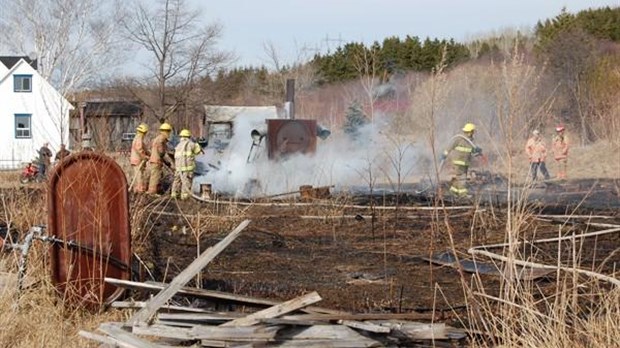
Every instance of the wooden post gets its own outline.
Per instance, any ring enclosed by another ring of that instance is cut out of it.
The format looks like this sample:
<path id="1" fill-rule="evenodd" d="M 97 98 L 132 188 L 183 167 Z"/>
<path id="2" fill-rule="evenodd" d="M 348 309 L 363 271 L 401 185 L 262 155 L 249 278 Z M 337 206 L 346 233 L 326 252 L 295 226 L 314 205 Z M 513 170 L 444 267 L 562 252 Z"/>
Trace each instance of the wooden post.
<path id="1" fill-rule="evenodd" d="M 250 222 L 250 220 L 245 220 L 240 224 L 222 240 L 214 246 L 207 249 L 185 269 L 174 278 L 171 283 L 167 286 L 147 303 L 145 307 L 138 311 L 127 323 L 130 326 L 147 323 L 161 306 L 162 306 L 171 298 L 188 282 L 233 241 Z"/>

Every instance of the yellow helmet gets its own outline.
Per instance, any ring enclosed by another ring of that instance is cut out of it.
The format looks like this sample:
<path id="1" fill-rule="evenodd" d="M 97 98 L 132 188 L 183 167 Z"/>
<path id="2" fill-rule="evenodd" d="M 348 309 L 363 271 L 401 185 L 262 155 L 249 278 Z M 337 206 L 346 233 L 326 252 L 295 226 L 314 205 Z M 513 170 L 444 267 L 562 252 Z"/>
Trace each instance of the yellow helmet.
<path id="1" fill-rule="evenodd" d="M 191 133 L 188 129 L 184 129 L 180 131 L 179 136 L 182 137 L 187 137 L 187 138 L 191 137 Z"/>
<path id="2" fill-rule="evenodd" d="M 148 125 L 147 125 L 143 123 L 141 124 L 135 129 L 139 132 L 143 133 L 147 133 L 148 131 Z"/>
<path id="3" fill-rule="evenodd" d="M 159 128 L 160 131 L 171 131 L 172 129 L 171 125 L 167 123 L 162 123 Z"/>
<path id="4" fill-rule="evenodd" d="M 462 130 L 464 132 L 473 132 L 475 129 L 476 128 L 474 124 L 472 123 L 468 123 L 466 124 L 465 124 Z"/>

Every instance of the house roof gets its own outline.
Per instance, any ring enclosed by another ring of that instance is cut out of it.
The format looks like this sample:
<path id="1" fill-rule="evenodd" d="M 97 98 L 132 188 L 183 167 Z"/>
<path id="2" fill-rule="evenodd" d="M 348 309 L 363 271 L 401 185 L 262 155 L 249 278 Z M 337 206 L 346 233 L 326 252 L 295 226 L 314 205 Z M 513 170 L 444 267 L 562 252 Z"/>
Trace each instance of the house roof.
<path id="1" fill-rule="evenodd" d="M 231 122 L 238 117 L 258 117 L 266 119 L 273 119 L 278 118 L 278 115 L 276 106 L 226 106 L 204 105 L 205 111 L 205 117 L 207 121 L 214 122 Z"/>
<path id="2" fill-rule="evenodd" d="M 27 56 L 0 56 L 0 62 L 4 65 L 9 69 L 11 69 L 22 59 L 32 66 L 36 71 L 37 69 L 37 60 L 35 59 L 31 59 Z"/>
<path id="3" fill-rule="evenodd" d="M 98 101 L 96 102 L 87 102 L 84 111 L 84 115 L 88 117 L 110 116 L 133 117 L 141 115 L 143 111 L 142 105 L 136 101 L 133 102 L 129 101 Z"/>

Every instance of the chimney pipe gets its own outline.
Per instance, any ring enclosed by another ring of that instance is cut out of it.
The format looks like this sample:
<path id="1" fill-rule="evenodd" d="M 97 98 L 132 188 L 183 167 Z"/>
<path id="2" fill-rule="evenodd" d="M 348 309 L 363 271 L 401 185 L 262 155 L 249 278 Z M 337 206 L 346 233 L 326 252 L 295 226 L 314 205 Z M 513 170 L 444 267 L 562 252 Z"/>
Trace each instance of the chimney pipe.
<path id="1" fill-rule="evenodd" d="M 289 119 L 295 119 L 295 101 L 294 103 L 295 95 L 295 79 L 287 79 L 286 82 L 286 101 L 288 105 L 289 110 L 288 108 L 289 114 L 288 112 Z"/>

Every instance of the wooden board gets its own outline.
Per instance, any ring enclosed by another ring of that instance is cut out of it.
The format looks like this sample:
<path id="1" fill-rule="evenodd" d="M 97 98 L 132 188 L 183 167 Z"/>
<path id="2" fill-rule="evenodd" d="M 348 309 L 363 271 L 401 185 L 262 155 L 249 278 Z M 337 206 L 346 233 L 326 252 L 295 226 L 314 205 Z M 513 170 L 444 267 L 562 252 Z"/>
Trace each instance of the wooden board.
<path id="1" fill-rule="evenodd" d="M 206 250 L 179 274 L 158 294 L 146 303 L 145 307 L 139 310 L 128 322 L 129 325 L 135 325 L 139 323 L 144 323 L 148 322 L 158 309 L 164 305 L 169 300 L 188 282 L 208 264 L 212 260 L 231 243 L 232 243 L 241 232 L 250 222 L 250 220 L 244 220 L 232 231 L 223 239 L 215 245 Z"/>
<path id="2" fill-rule="evenodd" d="M 212 290 L 200 289 L 189 287 L 182 287 L 175 295 L 182 296 L 205 299 L 215 301 L 219 300 L 229 302 L 242 303 L 248 305 L 261 306 L 273 306 L 281 303 L 281 301 L 272 300 Z M 116 286 L 132 289 L 154 291 L 160 291 L 167 285 L 163 283 L 146 282 L 146 283 L 122 280 L 111 278 L 106 278 L 105 281 Z M 310 306 L 300 310 L 307 313 L 318 314 L 344 315 L 350 313 L 326 308 Z"/>
<path id="3" fill-rule="evenodd" d="M 257 312 L 251 314 L 245 317 L 236 319 L 225 323 L 219 326 L 251 326 L 259 323 L 261 319 L 273 318 L 281 316 L 307 306 L 314 303 L 318 302 L 322 299 L 316 291 L 310 293 Z"/>

